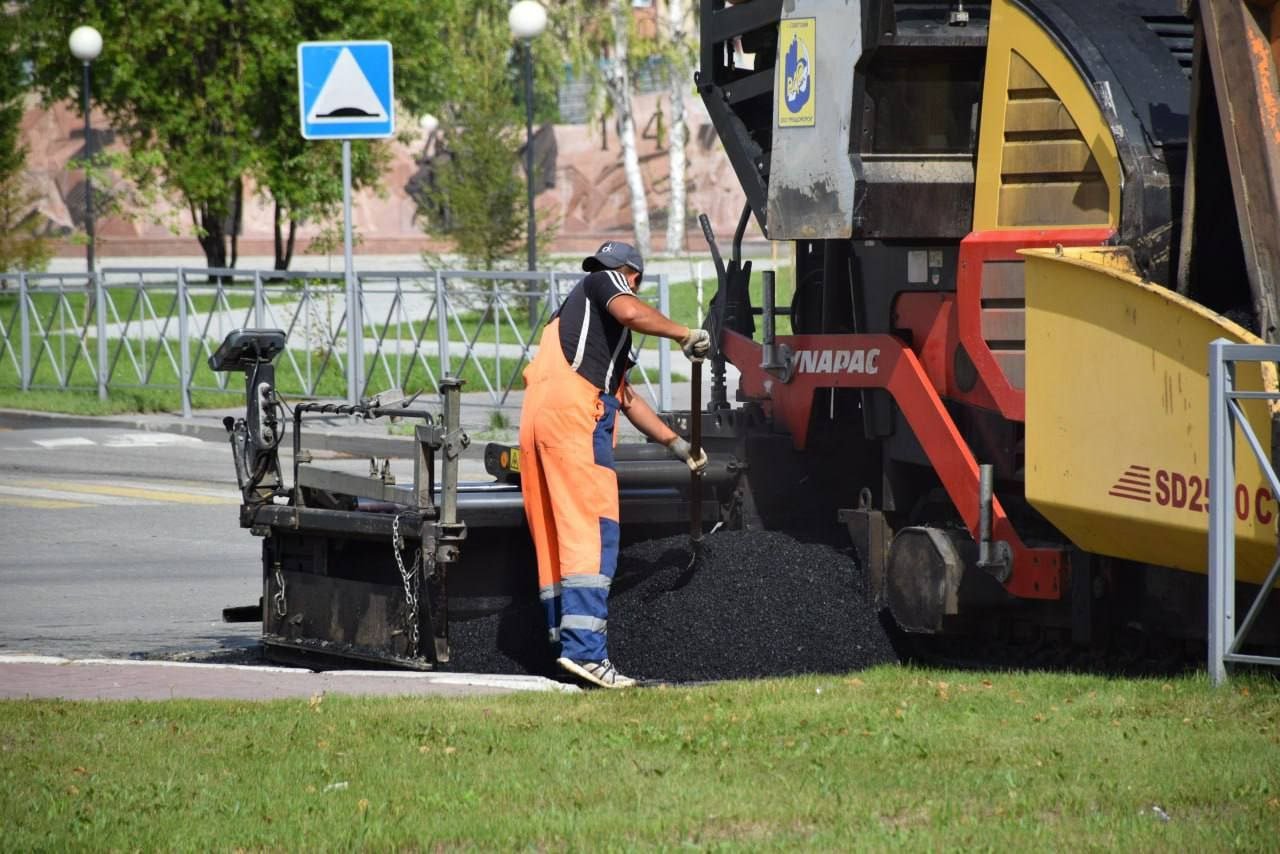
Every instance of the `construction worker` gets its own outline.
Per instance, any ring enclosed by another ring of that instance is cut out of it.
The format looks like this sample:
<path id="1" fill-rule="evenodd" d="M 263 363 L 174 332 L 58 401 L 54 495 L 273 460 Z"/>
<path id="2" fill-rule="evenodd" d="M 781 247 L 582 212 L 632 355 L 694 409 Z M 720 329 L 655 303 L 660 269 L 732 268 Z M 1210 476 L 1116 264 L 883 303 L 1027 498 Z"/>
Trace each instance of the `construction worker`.
<path id="1" fill-rule="evenodd" d="M 520 466 L 524 506 L 537 556 L 540 596 L 559 666 L 589 683 L 610 689 L 634 686 L 634 680 L 620 674 L 608 659 L 606 639 L 608 593 L 617 562 L 619 535 L 619 498 L 613 451 L 616 417 L 619 410 L 646 436 L 665 445 L 696 472 L 708 464 L 704 451 L 693 457 L 689 443 L 675 433 L 627 383 L 626 375 L 632 363 L 631 332 L 677 340 L 690 360 L 702 360 L 710 350 L 710 334 L 673 321 L 637 297 L 644 269 L 643 256 L 629 244 L 610 240 L 582 262 L 586 274 L 569 293 L 541 336 L 538 352 L 524 372 L 526 387 L 520 422 Z"/>

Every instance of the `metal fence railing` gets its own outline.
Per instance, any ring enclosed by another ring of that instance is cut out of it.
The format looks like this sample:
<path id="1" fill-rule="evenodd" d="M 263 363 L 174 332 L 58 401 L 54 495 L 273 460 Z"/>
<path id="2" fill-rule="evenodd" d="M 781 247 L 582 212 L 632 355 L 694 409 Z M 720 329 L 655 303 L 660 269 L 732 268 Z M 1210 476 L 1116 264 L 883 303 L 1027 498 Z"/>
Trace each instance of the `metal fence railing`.
<path id="1" fill-rule="evenodd" d="M 446 374 L 465 378 L 468 391 L 485 391 L 492 407 L 506 407 L 547 321 L 580 273 L 441 271 L 359 273 L 357 277 L 358 312 L 349 312 L 343 273 L 141 267 L 104 269 L 96 273 L 6 273 L 6 289 L 0 292 L 0 384 L 15 384 L 22 389 L 95 390 L 104 398 L 114 389 L 156 388 L 180 391 L 183 415 L 191 415 L 193 391 L 235 391 L 229 375 L 212 372 L 206 362 L 228 331 L 244 326 L 285 330 L 289 344 L 277 361 L 277 383 L 283 392 L 306 398 L 346 398 L 350 403 L 387 388 L 422 389 L 440 395 L 440 381 Z M 671 409 L 670 340 L 637 337 L 633 381 L 661 409 Z M 643 296 L 669 314 L 669 283 L 666 275 L 657 275 L 655 294 Z"/>
<path id="2" fill-rule="evenodd" d="M 1280 481 L 1270 459 L 1240 405 L 1241 400 L 1278 400 L 1280 392 L 1238 390 L 1235 386 L 1236 362 L 1280 362 L 1280 345 L 1254 345 L 1234 344 L 1218 338 L 1209 345 L 1209 483 L 1208 578 L 1209 587 L 1208 666 L 1211 681 L 1216 685 L 1226 680 L 1226 663 L 1241 663 L 1280 666 L 1280 658 L 1241 653 L 1241 647 L 1264 608 L 1280 575 L 1280 551 L 1237 632 L 1235 626 L 1236 590 L 1235 538 L 1236 534 L 1236 482 L 1235 434 L 1237 429 L 1245 439 L 1267 481 L 1272 495 L 1280 495 Z"/>

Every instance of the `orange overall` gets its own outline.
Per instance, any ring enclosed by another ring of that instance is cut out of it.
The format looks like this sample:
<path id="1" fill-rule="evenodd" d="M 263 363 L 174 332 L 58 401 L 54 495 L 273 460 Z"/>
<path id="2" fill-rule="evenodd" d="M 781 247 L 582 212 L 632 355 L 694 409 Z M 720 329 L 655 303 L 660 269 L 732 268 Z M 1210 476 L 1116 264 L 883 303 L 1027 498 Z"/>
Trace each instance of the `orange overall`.
<path id="1" fill-rule="evenodd" d="M 540 594 L 553 646 L 559 642 L 561 655 L 581 662 L 606 659 L 607 597 L 617 561 L 619 537 L 619 496 L 613 449 L 619 398 L 601 391 L 572 368 L 561 351 L 558 317 L 545 327 L 537 354 L 525 371 L 526 389 L 520 423 L 520 465 L 524 507 L 537 556 Z"/>

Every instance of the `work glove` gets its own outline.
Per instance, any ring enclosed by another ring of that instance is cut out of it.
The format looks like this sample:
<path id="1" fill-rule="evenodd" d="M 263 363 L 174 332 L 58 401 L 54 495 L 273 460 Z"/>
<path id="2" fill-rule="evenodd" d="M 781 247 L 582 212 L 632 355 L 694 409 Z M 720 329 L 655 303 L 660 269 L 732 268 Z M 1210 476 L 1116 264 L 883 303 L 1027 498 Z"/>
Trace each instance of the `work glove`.
<path id="1" fill-rule="evenodd" d="M 692 361 L 701 361 L 709 354 L 711 347 L 711 340 L 710 335 L 706 330 L 699 328 L 691 328 L 686 336 L 680 340 L 681 347 L 685 355 Z"/>
<path id="2" fill-rule="evenodd" d="M 674 456 L 684 461 L 694 473 L 702 473 L 708 465 L 708 459 L 705 449 L 700 449 L 697 459 L 693 457 L 690 443 L 681 437 L 677 436 L 666 445 Z"/>

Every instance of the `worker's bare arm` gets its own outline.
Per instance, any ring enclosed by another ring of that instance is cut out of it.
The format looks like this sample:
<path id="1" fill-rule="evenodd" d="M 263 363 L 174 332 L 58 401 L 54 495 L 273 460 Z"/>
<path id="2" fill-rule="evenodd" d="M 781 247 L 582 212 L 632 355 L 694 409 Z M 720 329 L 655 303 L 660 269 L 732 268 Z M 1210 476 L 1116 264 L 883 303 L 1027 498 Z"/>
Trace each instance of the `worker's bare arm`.
<path id="1" fill-rule="evenodd" d="M 630 422 L 650 439 L 664 444 L 668 444 L 678 436 L 656 413 L 643 397 L 635 393 L 629 385 L 624 385 L 621 391 L 621 407 Z"/>
<path id="2" fill-rule="evenodd" d="M 689 332 L 688 327 L 671 320 L 654 308 L 633 295 L 622 294 L 611 298 L 607 305 L 607 310 L 620 323 L 633 331 L 648 335 L 655 335 L 679 341 L 687 336 Z"/>

